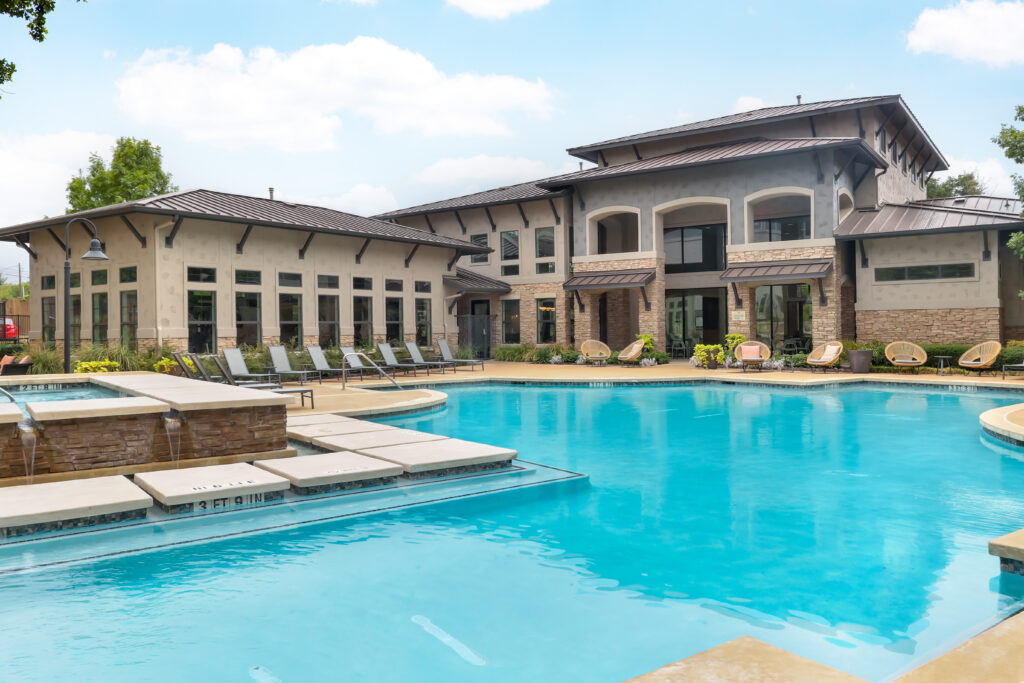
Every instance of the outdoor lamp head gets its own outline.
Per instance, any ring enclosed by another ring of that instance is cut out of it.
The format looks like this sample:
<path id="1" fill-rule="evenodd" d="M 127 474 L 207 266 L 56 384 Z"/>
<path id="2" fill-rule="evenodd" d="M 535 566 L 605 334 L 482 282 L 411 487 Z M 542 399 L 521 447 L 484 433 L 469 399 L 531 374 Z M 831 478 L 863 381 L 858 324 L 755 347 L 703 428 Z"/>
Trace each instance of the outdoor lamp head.
<path id="1" fill-rule="evenodd" d="M 110 260 L 103 252 L 101 242 L 95 237 L 91 239 L 89 251 L 81 257 L 84 260 Z"/>

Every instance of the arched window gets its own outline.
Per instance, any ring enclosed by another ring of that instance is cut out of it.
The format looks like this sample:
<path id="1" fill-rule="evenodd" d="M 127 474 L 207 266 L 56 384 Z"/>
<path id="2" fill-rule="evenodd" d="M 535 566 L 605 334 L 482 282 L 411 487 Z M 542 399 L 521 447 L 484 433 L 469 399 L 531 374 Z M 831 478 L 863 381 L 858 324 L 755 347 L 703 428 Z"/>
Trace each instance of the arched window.
<path id="1" fill-rule="evenodd" d="M 746 206 L 747 238 L 748 243 L 764 243 L 803 240 L 811 239 L 813 235 L 813 191 L 806 188 L 775 188 L 758 192 L 748 196 L 745 201 Z"/>
<path id="2" fill-rule="evenodd" d="M 596 255 L 639 252 L 640 248 L 639 219 L 639 210 L 629 207 L 615 207 L 596 212 L 588 216 L 589 239 L 589 254 Z"/>
<path id="3" fill-rule="evenodd" d="M 838 211 L 838 219 L 840 223 L 847 217 L 854 208 L 853 197 L 847 190 L 841 189 L 838 193 L 837 201 Z"/>

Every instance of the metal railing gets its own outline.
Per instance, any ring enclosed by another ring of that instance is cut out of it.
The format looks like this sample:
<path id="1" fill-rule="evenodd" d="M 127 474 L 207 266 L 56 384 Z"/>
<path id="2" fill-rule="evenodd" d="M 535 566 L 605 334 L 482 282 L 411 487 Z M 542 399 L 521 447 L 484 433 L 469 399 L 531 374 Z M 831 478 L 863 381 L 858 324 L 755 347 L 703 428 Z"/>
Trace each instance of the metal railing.
<path id="1" fill-rule="evenodd" d="M 0 394 L 2 394 L 8 398 L 9 398 L 12 403 L 16 403 L 15 397 L 8 391 L 6 389 L 0 388 Z"/>
<path id="2" fill-rule="evenodd" d="M 344 391 L 347 381 L 346 365 L 349 356 L 354 356 L 362 358 L 366 361 L 382 376 L 392 383 L 398 390 L 406 390 L 399 384 L 387 373 L 381 368 L 370 358 L 365 353 L 359 352 L 352 353 L 343 353 L 341 369 L 342 369 L 342 386 Z"/>

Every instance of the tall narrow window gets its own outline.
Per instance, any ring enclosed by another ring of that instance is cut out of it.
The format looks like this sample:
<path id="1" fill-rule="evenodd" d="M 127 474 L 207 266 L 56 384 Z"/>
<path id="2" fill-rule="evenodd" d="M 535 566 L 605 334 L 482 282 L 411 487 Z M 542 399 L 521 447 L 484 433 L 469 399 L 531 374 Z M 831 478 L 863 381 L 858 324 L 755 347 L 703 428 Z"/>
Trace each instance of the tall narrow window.
<path id="1" fill-rule="evenodd" d="M 488 247 L 488 235 L 485 233 L 472 235 L 470 237 L 470 241 L 477 246 Z M 489 254 L 484 253 L 482 254 L 475 254 L 471 255 L 471 263 L 475 264 L 480 263 L 488 263 Z"/>
<path id="2" fill-rule="evenodd" d="M 431 347 L 432 341 L 431 300 L 426 298 L 417 298 L 415 301 L 415 311 L 416 343 L 420 347 Z"/>
<path id="3" fill-rule="evenodd" d="M 400 344 L 404 341 L 403 330 L 403 301 L 401 298 L 389 297 L 385 299 L 386 329 L 386 339 L 390 342 L 392 341 Z"/>
<path id="4" fill-rule="evenodd" d="M 502 344 L 519 344 L 521 340 L 520 333 L 520 300 L 504 300 L 501 302 L 502 310 Z"/>
<path id="5" fill-rule="evenodd" d="M 537 299 L 537 343 L 546 344 L 555 342 L 556 338 L 556 318 L 555 299 L 551 298 L 545 299 Z"/>
<path id="6" fill-rule="evenodd" d="M 536 259 L 551 258 L 555 257 L 555 240 L 553 227 L 536 228 L 535 235 Z"/>
<path id="7" fill-rule="evenodd" d="M 79 348 L 81 344 L 82 308 L 82 298 L 80 294 L 72 294 L 71 299 L 70 334 L 72 348 Z"/>
<path id="8" fill-rule="evenodd" d="M 137 332 L 138 328 L 138 300 L 137 291 L 120 291 L 120 345 L 133 350 L 138 350 Z"/>
<path id="9" fill-rule="evenodd" d="M 188 342 L 188 351 L 194 353 L 212 353 L 216 351 L 216 321 L 215 292 L 209 291 L 193 291 L 189 290 L 187 296 Z"/>
<path id="10" fill-rule="evenodd" d="M 41 330 L 43 343 L 51 344 L 55 342 L 56 324 L 56 297 L 44 297 L 41 299 L 42 315 L 42 323 Z"/>
<path id="11" fill-rule="evenodd" d="M 318 304 L 319 345 L 323 348 L 337 347 L 340 343 L 339 320 L 339 297 L 335 295 L 318 295 Z"/>
<path id="12" fill-rule="evenodd" d="M 239 347 L 244 346 L 257 347 L 261 345 L 262 338 L 261 317 L 261 295 L 257 292 L 236 292 L 235 298 L 236 318 L 236 343 Z"/>
<path id="13" fill-rule="evenodd" d="M 501 260 L 505 261 L 510 260 L 519 260 L 519 230 L 512 230 L 510 231 L 504 231 L 500 233 L 501 243 Z"/>
<path id="14" fill-rule="evenodd" d="M 302 342 L 302 298 L 300 294 L 290 294 L 280 293 L 279 298 L 280 343 L 286 345 L 299 346 Z"/>
<path id="15" fill-rule="evenodd" d="M 108 297 L 107 293 L 93 293 L 92 298 L 92 343 L 96 345 L 106 345 L 108 342 Z M 107 271 L 99 271 L 105 274 Z"/>
<path id="16" fill-rule="evenodd" d="M 353 296 L 353 340 L 355 347 L 373 345 L 372 326 L 372 298 L 363 296 Z"/>

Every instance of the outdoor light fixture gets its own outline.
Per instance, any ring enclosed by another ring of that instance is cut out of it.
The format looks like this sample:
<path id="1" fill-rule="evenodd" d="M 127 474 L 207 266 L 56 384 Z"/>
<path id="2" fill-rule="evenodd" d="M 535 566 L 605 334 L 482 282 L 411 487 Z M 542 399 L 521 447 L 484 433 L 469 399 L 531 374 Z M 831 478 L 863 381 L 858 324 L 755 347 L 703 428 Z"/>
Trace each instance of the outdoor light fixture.
<path id="1" fill-rule="evenodd" d="M 64 346 L 64 373 L 71 373 L 70 312 L 71 289 L 70 282 L 71 267 L 70 263 L 71 253 L 70 231 L 73 223 L 80 222 L 87 226 L 92 235 L 88 252 L 81 256 L 81 260 L 104 261 L 109 259 L 102 249 L 102 244 L 98 238 L 98 230 L 95 224 L 87 218 L 73 218 L 66 224 L 64 245 L 65 249 L 64 276 L 63 342 Z"/>

